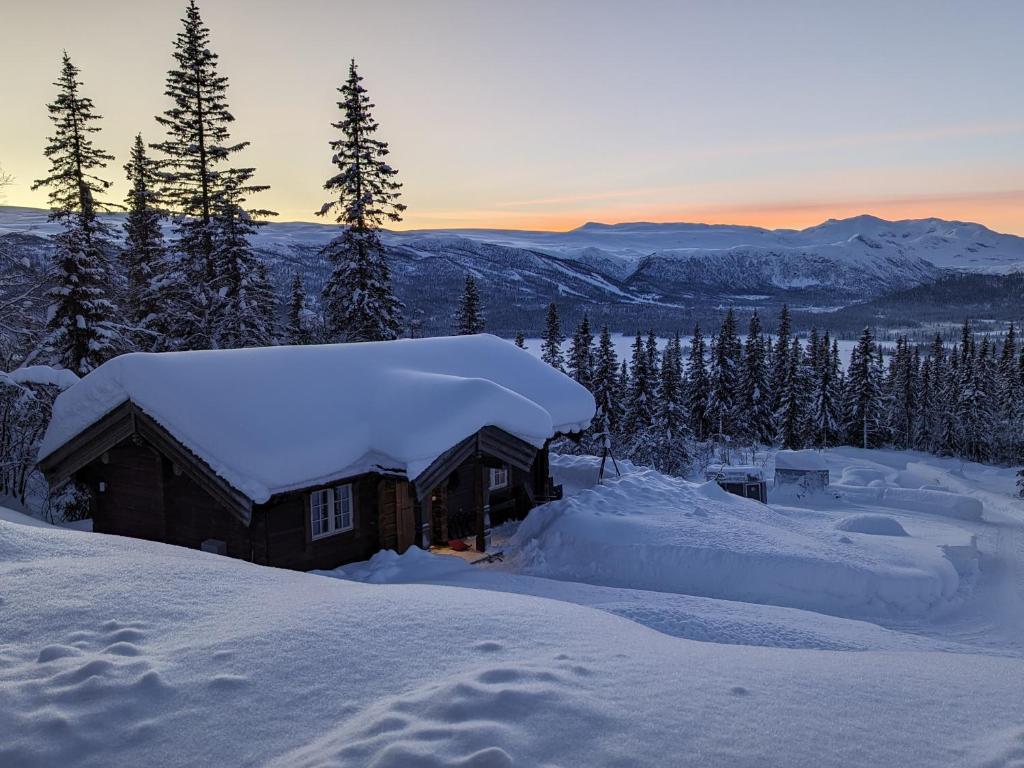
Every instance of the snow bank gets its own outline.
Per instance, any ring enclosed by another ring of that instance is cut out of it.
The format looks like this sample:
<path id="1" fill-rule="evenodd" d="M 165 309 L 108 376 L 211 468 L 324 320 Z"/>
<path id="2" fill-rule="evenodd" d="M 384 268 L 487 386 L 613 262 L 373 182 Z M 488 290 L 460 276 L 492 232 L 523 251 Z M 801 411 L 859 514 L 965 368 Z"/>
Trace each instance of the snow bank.
<path id="1" fill-rule="evenodd" d="M 923 614 L 955 598 L 960 585 L 959 574 L 937 543 L 913 537 L 860 537 L 856 540 L 837 535 L 832 518 L 803 511 L 776 509 L 725 493 L 714 482 L 697 485 L 648 470 L 638 470 L 576 495 L 532 510 L 510 543 L 517 549 L 517 565 L 525 574 L 611 586 L 678 593 L 794 607 L 848 617 Z"/>
<path id="2" fill-rule="evenodd" d="M 781 450 L 774 454 L 774 465 L 776 469 L 798 470 L 810 470 L 819 471 L 828 469 L 825 459 L 818 451 L 810 450 Z"/>
<path id="3" fill-rule="evenodd" d="M 360 584 L 260 567 L 186 549 L 125 538 L 0 523 L 0 580 L 4 591 L 0 644 L 0 764 L 23 768 L 131 765 L 330 765 L 417 768 L 488 768 L 508 766 L 692 766 L 784 764 L 790 766 L 967 765 L 1020 729 L 1021 659 L 934 652 L 841 653 L 698 643 L 672 638 L 603 612 L 565 603 L 480 589 Z"/>
<path id="4" fill-rule="evenodd" d="M 81 380 L 74 372 L 66 369 L 60 369 L 43 365 L 21 367 L 5 375 L 16 384 L 33 384 L 54 386 L 62 390 L 66 390 Z"/>
<path id="5" fill-rule="evenodd" d="M 125 355 L 105 363 L 58 397 L 40 452 L 41 459 L 126 400 L 132 401 L 214 469 L 227 482 L 259 504 L 277 493 L 379 468 L 405 472 L 412 480 L 441 454 L 486 425 L 499 427 L 539 447 L 554 434 L 585 429 L 594 413 L 593 396 L 576 382 L 512 344 L 487 334 L 372 343 Z"/>
<path id="6" fill-rule="evenodd" d="M 864 514 L 845 518 L 836 524 L 836 528 L 843 531 L 884 536 L 908 536 L 907 532 L 899 522 L 891 517 L 883 515 Z"/>
<path id="7" fill-rule="evenodd" d="M 961 520 L 978 521 L 982 520 L 984 507 L 979 499 L 962 494 L 917 488 L 902 488 L 883 485 L 880 479 L 871 480 L 871 485 L 864 487 L 841 484 L 829 486 L 833 492 L 839 492 L 845 500 L 862 504 L 870 504 L 927 513 Z"/>

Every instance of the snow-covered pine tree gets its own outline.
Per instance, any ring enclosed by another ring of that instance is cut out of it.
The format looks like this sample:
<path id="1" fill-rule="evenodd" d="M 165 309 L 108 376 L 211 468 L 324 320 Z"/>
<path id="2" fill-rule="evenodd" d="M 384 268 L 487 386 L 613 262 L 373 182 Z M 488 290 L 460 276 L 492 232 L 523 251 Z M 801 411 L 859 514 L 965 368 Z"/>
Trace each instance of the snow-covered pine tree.
<path id="1" fill-rule="evenodd" d="M 921 437 L 923 450 L 938 453 L 942 452 L 942 437 L 944 429 L 945 417 L 949 402 L 947 389 L 948 383 L 947 358 L 944 342 L 940 334 L 936 334 L 928 352 L 927 358 L 929 381 L 929 396 L 927 404 L 921 403 Z"/>
<path id="2" fill-rule="evenodd" d="M 787 359 L 787 368 L 783 377 L 779 409 L 775 416 L 775 420 L 778 426 L 778 439 L 784 449 L 795 450 L 802 449 L 807 443 L 808 412 L 807 414 L 808 367 L 798 338 L 793 337 Z"/>
<path id="3" fill-rule="evenodd" d="M 541 345 L 541 359 L 560 371 L 564 371 L 564 355 L 562 349 L 562 345 L 565 339 L 562 333 L 557 305 L 552 301 L 548 306 L 544 330 Z"/>
<path id="4" fill-rule="evenodd" d="M 648 372 L 654 382 L 660 377 L 660 362 L 661 356 L 657 344 L 657 338 L 654 333 L 653 329 L 649 329 L 645 344 L 645 351 L 647 355 L 647 366 Z"/>
<path id="5" fill-rule="evenodd" d="M 788 356 L 791 345 L 791 320 L 788 305 L 784 304 L 780 313 L 775 346 L 771 353 L 769 363 L 769 384 L 772 397 L 771 405 L 773 414 L 779 409 L 783 380 L 787 374 L 788 366 Z"/>
<path id="6" fill-rule="evenodd" d="M 464 284 L 464 289 L 456 316 L 456 335 L 470 335 L 483 333 L 485 326 L 480 298 L 475 279 L 472 274 L 467 272 Z"/>
<path id="7" fill-rule="evenodd" d="M 1024 386 L 1018 376 L 1016 332 L 1015 325 L 1011 323 L 1003 340 L 999 359 L 997 375 L 997 396 L 996 415 L 998 422 L 1000 460 L 1015 463 L 1024 457 L 1024 401 Z"/>
<path id="8" fill-rule="evenodd" d="M 594 339 L 587 314 L 585 311 L 581 320 L 575 331 L 571 342 L 568 359 L 568 372 L 575 380 L 593 392 L 594 360 Z"/>
<path id="9" fill-rule="evenodd" d="M 389 151 L 387 143 L 373 137 L 379 126 L 370 112 L 373 108 L 353 58 L 350 64 L 348 79 L 339 90 L 343 99 L 337 103 L 343 114 L 341 121 L 331 124 L 343 134 L 330 144 L 335 153 L 332 161 L 339 171 L 323 185 L 337 197 L 324 204 L 318 215 L 326 215 L 336 210 L 336 220 L 343 228 L 343 233 L 321 251 L 335 266 L 324 288 L 324 303 L 328 336 L 335 340 L 356 341 L 396 339 L 401 331 L 402 305 L 393 292 L 389 267 L 379 231 L 386 223 L 399 221 L 406 206 L 399 202 L 401 184 L 394 179 L 398 172 L 385 161 Z"/>
<path id="10" fill-rule="evenodd" d="M 240 259 L 251 272 L 236 280 L 233 275 L 218 274 L 218 264 L 236 257 L 252 230 L 238 207 L 247 194 L 267 188 L 251 184 L 252 169 L 225 167 L 232 156 L 248 146 L 248 142 L 232 142 L 228 126 L 234 120 L 226 100 L 228 78 L 218 73 L 218 56 L 210 50 L 210 30 L 203 22 L 195 0 L 189 0 L 174 46 L 175 65 L 167 74 L 165 93 L 171 100 L 171 106 L 155 119 L 165 128 L 165 140 L 151 146 L 162 154 L 160 199 L 174 212 L 175 237 L 173 247 L 180 257 L 180 266 L 172 272 L 178 284 L 165 286 L 175 299 L 165 310 L 176 321 L 175 344 L 182 349 L 199 349 L 232 344 L 237 328 L 248 325 L 248 319 L 225 320 L 225 312 L 234 311 L 232 306 L 222 311 L 219 305 L 225 291 L 225 283 L 262 282 L 261 271 L 250 258 Z M 230 244 L 218 244 L 217 238 L 224 235 L 234 238 Z M 228 339 L 217 340 L 218 331 L 227 328 Z M 258 337 L 245 343 L 259 343 Z M 251 212 L 258 215 L 270 212 Z"/>
<path id="11" fill-rule="evenodd" d="M 637 455 L 633 448 L 642 444 L 654 423 L 656 383 L 651 376 L 649 367 L 650 359 L 644 340 L 638 330 L 633 345 L 629 373 L 629 391 L 622 424 L 623 441 L 627 448 L 627 455 L 640 462 L 650 463 L 649 457 Z"/>
<path id="12" fill-rule="evenodd" d="M 902 336 L 897 338 L 895 354 L 890 362 L 889 373 L 886 383 L 886 397 L 888 408 L 888 430 L 896 448 L 911 449 L 916 439 L 914 429 L 917 419 L 917 413 L 919 389 L 919 372 L 914 366 L 914 357 L 906 338 Z"/>
<path id="13" fill-rule="evenodd" d="M 719 440 L 735 437 L 737 433 L 738 404 L 740 381 L 740 366 L 742 351 L 738 336 L 734 311 L 730 308 L 727 313 L 717 337 L 712 347 L 708 415 L 712 427 Z"/>
<path id="14" fill-rule="evenodd" d="M 102 118 L 94 112 L 93 100 L 81 94 L 80 73 L 65 51 L 59 79 L 54 84 L 58 89 L 58 96 L 47 107 L 55 130 L 43 152 L 51 164 L 48 174 L 33 183 L 32 188 L 48 187 L 49 219 L 60 224 L 62 231 L 54 238 L 56 246 L 53 258 L 53 287 L 49 293 L 50 305 L 46 344 L 59 364 L 83 376 L 117 353 L 121 341 L 117 321 L 118 310 L 112 297 L 114 283 L 108 255 L 112 249 L 110 228 L 98 218 L 98 212 L 112 208 L 99 197 L 111 184 L 95 174 L 114 158 L 95 145 L 92 136 L 101 129 L 93 123 Z"/>
<path id="15" fill-rule="evenodd" d="M 852 354 L 847 379 L 845 426 L 849 443 L 864 448 L 878 447 L 881 443 L 883 432 L 882 424 L 883 414 L 881 383 L 875 359 L 877 353 L 872 332 L 865 327 Z"/>
<path id="16" fill-rule="evenodd" d="M 124 167 L 130 187 L 126 200 L 127 216 L 123 226 L 125 235 L 121 258 L 127 282 L 122 306 L 125 322 L 130 326 L 125 340 L 132 348 L 145 351 L 159 351 L 165 347 L 165 340 L 159 321 L 162 305 L 161 288 L 169 270 L 162 229 L 164 215 L 160 208 L 156 193 L 158 178 L 156 164 L 148 156 L 141 134 L 137 134 L 133 143 L 129 161 Z"/>
<path id="17" fill-rule="evenodd" d="M 759 316 L 755 309 L 749 321 L 748 333 L 744 348 L 740 382 L 740 406 L 739 429 L 741 436 L 752 444 L 771 444 L 775 432 L 769 387 L 766 345 Z"/>
<path id="18" fill-rule="evenodd" d="M 594 356 L 591 389 L 596 403 L 596 416 L 591 450 L 599 455 L 607 448 L 611 447 L 613 437 L 619 429 L 621 417 L 621 405 L 618 375 L 618 360 L 608 327 L 603 326 Z"/>
<path id="19" fill-rule="evenodd" d="M 662 356 L 659 383 L 657 391 L 657 406 L 653 425 L 649 433 L 650 437 L 641 448 L 640 453 L 648 453 L 652 465 L 661 472 L 673 475 L 683 475 L 691 459 L 685 442 L 689 434 L 685 411 L 682 406 L 683 373 L 681 341 L 677 333 L 674 338 L 669 340 Z"/>
<path id="20" fill-rule="evenodd" d="M 525 334 L 521 331 L 517 331 L 514 342 L 516 346 L 524 350 L 528 348 L 525 341 Z"/>
<path id="21" fill-rule="evenodd" d="M 209 231 L 213 234 L 216 296 L 214 323 L 214 343 L 216 347 L 231 348 L 267 346 L 275 343 L 277 297 L 270 281 L 266 266 L 253 250 L 249 240 L 260 224 L 253 216 L 273 215 L 268 211 L 248 211 L 244 206 L 246 194 L 265 189 L 248 183 L 253 169 L 233 169 L 221 175 L 222 188 L 217 196 Z"/>
<path id="22" fill-rule="evenodd" d="M 817 447 L 822 448 L 837 444 L 841 438 L 842 420 L 842 374 L 837 341 L 830 342 L 828 332 L 822 339 L 819 355 L 819 372 L 810 388 L 811 394 L 809 421 L 814 431 L 813 442 Z"/>
<path id="23" fill-rule="evenodd" d="M 699 441 L 705 441 L 711 433 L 708 405 L 710 394 L 710 385 L 706 362 L 706 346 L 700 326 L 696 323 L 690 346 L 690 351 L 686 373 L 687 410 L 689 415 L 691 430 Z"/>
<path id="24" fill-rule="evenodd" d="M 296 271 L 292 279 L 285 332 L 285 343 L 292 345 L 303 345 L 311 342 L 311 334 L 306 322 L 306 294 L 301 274 Z"/>

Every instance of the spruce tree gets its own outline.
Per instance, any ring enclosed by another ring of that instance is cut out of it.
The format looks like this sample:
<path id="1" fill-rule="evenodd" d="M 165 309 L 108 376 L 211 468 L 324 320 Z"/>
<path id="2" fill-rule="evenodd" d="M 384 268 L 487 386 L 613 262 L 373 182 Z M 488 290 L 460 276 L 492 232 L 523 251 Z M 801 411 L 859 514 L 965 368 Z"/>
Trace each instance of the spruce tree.
<path id="1" fill-rule="evenodd" d="M 655 390 L 656 382 L 652 378 L 650 368 L 650 357 L 642 336 L 638 330 L 632 348 L 632 353 L 629 371 L 629 390 L 622 428 L 624 441 L 632 453 L 634 444 L 643 439 L 654 423 L 655 409 Z"/>
<path id="2" fill-rule="evenodd" d="M 169 268 L 162 230 L 164 215 L 160 208 L 157 196 L 158 172 L 155 162 L 148 157 L 142 136 L 138 133 L 132 146 L 129 162 L 124 166 L 130 187 L 126 200 L 127 216 L 123 226 L 125 235 L 121 258 L 127 282 L 122 307 L 126 320 L 130 326 L 131 347 L 147 351 L 158 351 L 166 347 L 162 295 L 165 281 L 168 277 Z"/>
<path id="3" fill-rule="evenodd" d="M 819 372 L 811 388 L 811 398 L 809 419 L 814 432 L 814 442 L 818 448 L 823 448 L 837 444 L 841 438 L 842 418 L 842 374 L 839 356 L 838 343 L 834 341 L 829 346 L 829 337 L 827 332 L 820 345 L 825 352 L 819 355 Z"/>
<path id="4" fill-rule="evenodd" d="M 50 303 L 47 345 L 60 365 L 83 376 L 115 354 L 120 343 L 119 330 L 116 323 L 117 309 L 112 299 L 113 277 L 108 258 L 111 247 L 109 227 L 99 219 L 98 212 L 111 208 L 99 197 L 111 184 L 95 174 L 114 158 L 94 145 L 93 137 L 100 129 L 94 123 L 102 118 L 94 112 L 93 101 L 82 94 L 78 71 L 65 51 L 59 79 L 54 84 L 58 89 L 58 96 L 47 107 L 55 130 L 43 152 L 51 164 L 48 174 L 33 183 L 32 188 L 47 187 L 49 191 L 50 220 L 59 223 L 63 230 L 54 238 L 56 247 L 53 258 L 53 287 L 50 292 Z"/>
<path id="5" fill-rule="evenodd" d="M 556 302 L 551 302 L 548 307 L 541 345 L 541 359 L 560 371 L 564 371 L 564 358 L 562 347 L 564 341 Z"/>
<path id="6" fill-rule="evenodd" d="M 467 273 L 465 280 L 463 293 L 456 316 L 457 324 L 456 331 L 457 335 L 470 335 L 482 333 L 485 327 L 480 299 L 475 280 L 471 273 Z"/>
<path id="7" fill-rule="evenodd" d="M 742 352 L 737 333 L 735 316 L 731 307 L 727 313 L 712 349 L 708 414 L 711 426 L 720 441 L 736 436 L 740 374 L 740 360 Z"/>
<path id="8" fill-rule="evenodd" d="M 217 198 L 210 230 L 213 234 L 216 296 L 218 300 L 214 308 L 214 346 L 226 348 L 234 348 L 272 345 L 275 341 L 276 310 L 277 300 L 266 266 L 251 248 L 249 239 L 260 225 L 244 207 L 246 193 L 257 188 L 239 185 L 244 176 L 224 176 L 224 185 Z M 267 215 L 269 211 L 258 211 L 256 215 Z"/>
<path id="9" fill-rule="evenodd" d="M 870 328 L 865 327 L 852 354 L 847 381 L 846 408 L 845 421 L 848 438 L 851 444 L 864 448 L 878 447 L 882 438 L 882 405 L 881 384 L 875 359 L 876 349 Z"/>
<path id="10" fill-rule="evenodd" d="M 593 391 L 594 362 L 594 340 L 587 314 L 584 312 L 582 319 L 575 332 L 572 339 L 568 359 L 568 372 L 574 379 L 585 387 Z"/>
<path id="11" fill-rule="evenodd" d="M 749 321 L 748 333 L 744 349 L 740 385 L 740 434 L 753 444 L 770 444 L 774 436 L 774 425 L 768 377 L 768 368 L 766 356 L 766 344 L 763 335 L 759 316 L 755 309 Z"/>
<path id="12" fill-rule="evenodd" d="M 780 313 L 775 346 L 772 352 L 769 365 L 770 369 L 769 374 L 770 389 L 772 394 L 772 409 L 773 413 L 779 409 L 782 390 L 782 382 L 787 374 L 788 366 L 788 356 L 791 346 L 791 321 L 788 306 L 784 304 Z"/>
<path id="13" fill-rule="evenodd" d="M 710 393 L 710 384 L 706 364 L 706 346 L 699 324 L 694 326 L 686 377 L 687 403 L 691 430 L 699 441 L 706 440 L 711 432 L 711 427 L 708 408 Z"/>
<path id="14" fill-rule="evenodd" d="M 210 29 L 203 23 L 195 0 L 189 0 L 174 47 L 175 66 L 168 72 L 164 94 L 171 99 L 171 106 L 155 119 L 165 128 L 165 140 L 151 146 L 163 154 L 161 199 L 174 212 L 175 238 L 173 245 L 182 262 L 174 274 L 179 284 L 167 287 L 178 305 L 170 309 L 177 319 L 176 342 L 182 348 L 190 349 L 266 342 L 263 334 L 266 318 L 254 326 L 248 296 L 265 292 L 265 269 L 258 266 L 247 242 L 256 224 L 254 218 L 271 214 L 267 211 L 243 211 L 246 196 L 267 188 L 252 183 L 253 169 L 230 167 L 230 158 L 247 147 L 249 142 L 232 142 L 228 125 L 234 121 L 226 100 L 228 79 L 218 73 L 218 56 L 210 50 Z M 239 337 L 240 330 L 252 330 L 252 337 Z M 222 306 L 222 301 L 229 293 L 232 299 Z M 269 317 L 269 308 L 263 307 L 261 312 Z M 231 317 L 241 310 L 243 317 Z"/>
<path id="15" fill-rule="evenodd" d="M 525 337 L 523 331 L 517 331 L 514 342 L 516 346 L 524 350 L 528 348 L 525 342 Z"/>
<path id="16" fill-rule="evenodd" d="M 287 324 L 285 330 L 286 343 L 292 345 L 302 345 L 310 343 L 311 335 L 306 324 L 306 294 L 300 272 L 295 272 L 291 286 L 287 317 Z"/>
<path id="17" fill-rule="evenodd" d="M 406 206 L 399 202 L 401 184 L 394 179 L 398 172 L 385 161 L 389 152 L 387 142 L 374 138 L 379 126 L 370 113 L 374 106 L 370 101 L 354 60 L 351 60 L 347 82 L 339 89 L 343 99 L 337 103 L 343 114 L 341 121 L 332 124 L 342 135 L 330 144 L 334 152 L 332 161 L 339 171 L 325 182 L 324 188 L 337 195 L 320 209 L 319 216 L 336 211 L 335 221 L 343 227 L 343 234 L 327 245 L 321 252 L 335 267 L 323 290 L 327 332 L 332 339 L 350 341 L 387 340 L 397 338 L 401 330 L 402 305 L 393 292 L 389 265 L 379 232 L 386 223 L 399 222 Z"/>
<path id="18" fill-rule="evenodd" d="M 781 384 L 780 405 L 775 417 L 778 426 L 779 442 L 784 449 L 795 450 L 803 448 L 806 443 L 807 421 L 807 368 L 803 352 L 798 339 L 793 337 L 789 352 L 786 357 L 787 365 Z"/>
<path id="19" fill-rule="evenodd" d="M 593 447 L 596 453 L 610 447 L 613 435 L 617 434 L 620 425 L 621 413 L 621 404 L 618 377 L 618 360 L 608 327 L 603 326 L 594 356 L 591 389 L 595 399 L 596 411 Z"/>

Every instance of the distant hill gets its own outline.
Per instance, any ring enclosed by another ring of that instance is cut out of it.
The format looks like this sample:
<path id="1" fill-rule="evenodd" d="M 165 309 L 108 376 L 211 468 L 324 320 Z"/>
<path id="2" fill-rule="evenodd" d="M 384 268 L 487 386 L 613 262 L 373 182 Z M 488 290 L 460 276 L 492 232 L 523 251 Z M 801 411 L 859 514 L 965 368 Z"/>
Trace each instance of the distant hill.
<path id="1" fill-rule="evenodd" d="M 836 310 L 890 293 L 930 285 L 953 273 L 1001 275 L 1024 271 L 1024 238 L 998 233 L 977 224 L 933 219 L 889 221 L 870 216 L 831 221 L 803 230 L 769 230 L 755 227 L 678 223 L 587 224 L 568 232 L 457 229 L 392 232 L 385 235 L 394 271 L 397 292 L 427 332 L 448 330 L 464 275 L 469 270 L 476 276 L 485 303 L 490 330 L 505 333 L 538 330 L 546 303 L 557 299 L 570 323 L 585 309 L 597 320 L 624 331 L 651 326 L 666 332 L 718 315 L 726 306 L 776 308 L 784 301 L 807 313 Z M 339 232 L 335 226 L 307 223 L 269 223 L 254 241 L 282 290 L 296 271 L 302 273 L 313 295 L 318 292 L 329 271 L 318 251 Z M 0 243 L 6 251 L 35 261 L 45 257 L 53 229 L 43 210 L 0 206 Z"/>

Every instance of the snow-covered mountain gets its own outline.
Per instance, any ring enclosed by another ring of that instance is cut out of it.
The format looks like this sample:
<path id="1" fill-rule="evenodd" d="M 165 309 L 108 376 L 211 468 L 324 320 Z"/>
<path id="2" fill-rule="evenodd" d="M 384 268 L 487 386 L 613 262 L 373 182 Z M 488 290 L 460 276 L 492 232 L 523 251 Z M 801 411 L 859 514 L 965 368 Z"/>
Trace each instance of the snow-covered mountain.
<path id="1" fill-rule="evenodd" d="M 392 232 L 385 234 L 401 299 L 429 325 L 447 316 L 466 270 L 473 272 L 489 305 L 501 312 L 535 311 L 553 298 L 568 304 L 601 305 L 620 318 L 628 306 L 646 305 L 647 315 L 684 308 L 789 301 L 797 306 L 834 307 L 934 281 L 949 271 L 996 273 L 1024 271 L 1024 238 L 995 232 L 977 224 L 933 219 L 889 221 L 866 215 L 842 220 L 832 219 L 804 230 L 771 230 L 754 227 L 681 223 L 586 224 L 569 232 L 463 229 Z M 338 233 L 332 225 L 297 223 L 269 223 L 255 239 L 282 287 L 296 270 L 303 273 L 313 294 L 318 291 L 330 268 L 319 257 L 319 249 Z M 46 237 L 54 231 L 42 209 L 0 208 L 0 244 L 36 258 L 47 249 Z"/>

